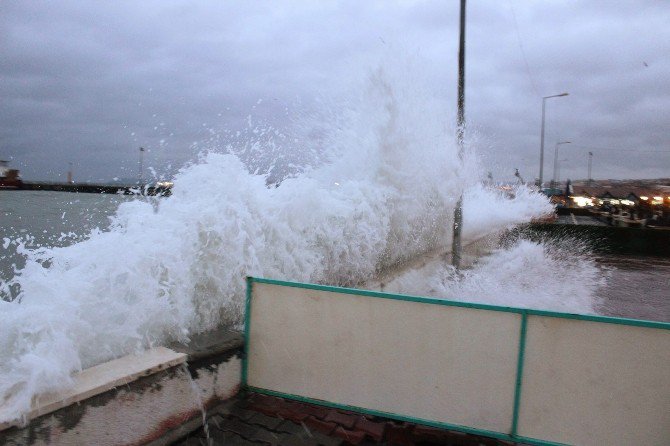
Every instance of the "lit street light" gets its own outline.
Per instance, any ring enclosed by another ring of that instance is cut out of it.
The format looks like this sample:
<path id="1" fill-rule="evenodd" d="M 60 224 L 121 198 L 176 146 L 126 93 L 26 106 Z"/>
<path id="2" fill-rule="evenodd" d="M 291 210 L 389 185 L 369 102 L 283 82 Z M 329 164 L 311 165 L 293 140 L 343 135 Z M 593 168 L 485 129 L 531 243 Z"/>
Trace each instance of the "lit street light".
<path id="1" fill-rule="evenodd" d="M 540 162 L 540 166 L 538 186 L 539 186 L 540 190 L 542 189 L 543 177 L 544 149 L 544 144 L 545 122 L 545 110 L 546 100 L 550 98 L 554 98 L 559 97 L 568 96 L 569 93 L 565 92 L 560 94 L 543 97 L 542 106 L 541 134 Z"/>
<path id="2" fill-rule="evenodd" d="M 558 178 L 558 155 L 559 145 L 565 144 L 569 144 L 572 142 L 568 141 L 563 141 L 561 142 L 557 142 L 555 146 L 554 162 L 553 177 L 551 186 L 552 188 L 556 187 L 556 185 Z"/>

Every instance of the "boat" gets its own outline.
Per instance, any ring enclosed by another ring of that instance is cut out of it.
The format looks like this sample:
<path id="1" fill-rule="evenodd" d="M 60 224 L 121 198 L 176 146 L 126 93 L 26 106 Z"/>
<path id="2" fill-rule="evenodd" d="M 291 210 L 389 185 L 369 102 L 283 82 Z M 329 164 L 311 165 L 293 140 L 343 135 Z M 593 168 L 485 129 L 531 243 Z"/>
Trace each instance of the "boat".
<path id="1" fill-rule="evenodd" d="M 20 180 L 19 170 L 9 168 L 8 161 L 0 160 L 0 189 L 17 189 L 21 187 L 22 183 L 21 178 Z"/>

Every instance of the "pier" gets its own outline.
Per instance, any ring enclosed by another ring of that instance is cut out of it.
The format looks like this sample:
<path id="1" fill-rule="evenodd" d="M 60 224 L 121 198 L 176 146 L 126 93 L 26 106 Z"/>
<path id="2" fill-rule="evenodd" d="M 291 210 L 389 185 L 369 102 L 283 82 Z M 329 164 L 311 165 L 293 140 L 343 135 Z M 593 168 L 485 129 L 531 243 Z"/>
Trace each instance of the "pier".
<path id="1" fill-rule="evenodd" d="M 535 222 L 520 226 L 510 231 L 509 235 L 514 238 L 521 236 L 537 241 L 541 241 L 549 239 L 567 239 L 586 244 L 591 249 L 595 252 L 611 254 L 621 254 L 670 257 L 670 227 L 646 227 L 641 224 L 624 226 L 613 224 L 599 214 L 588 212 L 578 213 L 579 209 L 564 213 L 558 215 L 555 222 Z"/>
<path id="2" fill-rule="evenodd" d="M 104 184 L 82 183 L 63 183 L 41 182 L 22 182 L 16 190 L 49 191 L 81 193 L 111 194 L 130 195 L 167 196 L 171 194 L 172 183 L 158 183 L 154 185 L 142 185 Z"/>

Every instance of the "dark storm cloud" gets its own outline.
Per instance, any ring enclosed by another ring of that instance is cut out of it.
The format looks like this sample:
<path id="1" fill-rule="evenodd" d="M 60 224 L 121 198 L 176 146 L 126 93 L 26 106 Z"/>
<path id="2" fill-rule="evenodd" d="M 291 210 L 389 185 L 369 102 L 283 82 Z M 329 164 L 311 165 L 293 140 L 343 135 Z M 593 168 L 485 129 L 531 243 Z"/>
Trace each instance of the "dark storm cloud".
<path id="1" fill-rule="evenodd" d="M 4 1 L 0 5 L 0 158 L 10 157 L 28 179 L 52 179 L 64 174 L 68 162 L 73 162 L 78 180 L 136 176 L 137 147 L 148 146 L 147 162 L 161 171 L 181 166 L 212 138 L 212 130 L 244 128 L 248 114 L 280 126 L 290 118 L 290 109 L 297 100 L 307 102 L 345 81 L 362 77 L 389 48 L 406 48 L 429 61 L 433 92 L 455 108 L 458 2 L 136 2 L 97 3 Z M 538 174 L 541 96 L 570 91 L 570 97 L 548 100 L 545 179 L 550 175 L 554 144 L 559 140 L 571 140 L 574 144 L 562 146 L 562 176 L 584 177 L 588 150 L 595 152 L 594 173 L 597 177 L 669 176 L 670 150 L 666 128 L 670 97 L 670 30 L 670 7 L 661 2 L 576 2 L 472 2 L 468 5 L 467 110 L 469 128 L 476 133 L 486 164 L 499 179 L 510 179 L 516 166 L 530 179 Z"/>

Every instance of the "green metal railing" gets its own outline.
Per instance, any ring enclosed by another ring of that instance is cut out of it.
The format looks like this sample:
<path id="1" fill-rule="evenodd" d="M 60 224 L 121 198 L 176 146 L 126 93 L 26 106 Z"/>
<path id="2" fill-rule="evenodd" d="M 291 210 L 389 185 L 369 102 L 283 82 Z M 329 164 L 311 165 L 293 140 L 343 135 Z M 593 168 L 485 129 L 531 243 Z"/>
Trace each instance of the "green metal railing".
<path id="1" fill-rule="evenodd" d="M 472 434 L 533 445 L 552 446 L 566 445 L 545 440 L 521 436 L 517 433 L 522 390 L 528 317 L 533 316 L 583 321 L 670 330 L 670 323 L 593 315 L 576 314 L 475 303 L 453 301 L 442 299 L 347 288 L 252 277 L 247 277 L 245 325 L 244 335 L 245 339 L 245 354 L 242 366 L 242 386 L 255 392 L 340 409 L 358 412 L 364 414 L 383 417 Z M 435 421 L 422 419 L 364 408 L 351 406 L 249 386 L 247 381 L 252 299 L 254 283 L 265 284 L 376 298 L 414 302 L 426 304 L 493 311 L 519 314 L 521 321 L 514 395 L 513 417 L 511 421 L 511 429 L 509 433 L 492 431 Z"/>

